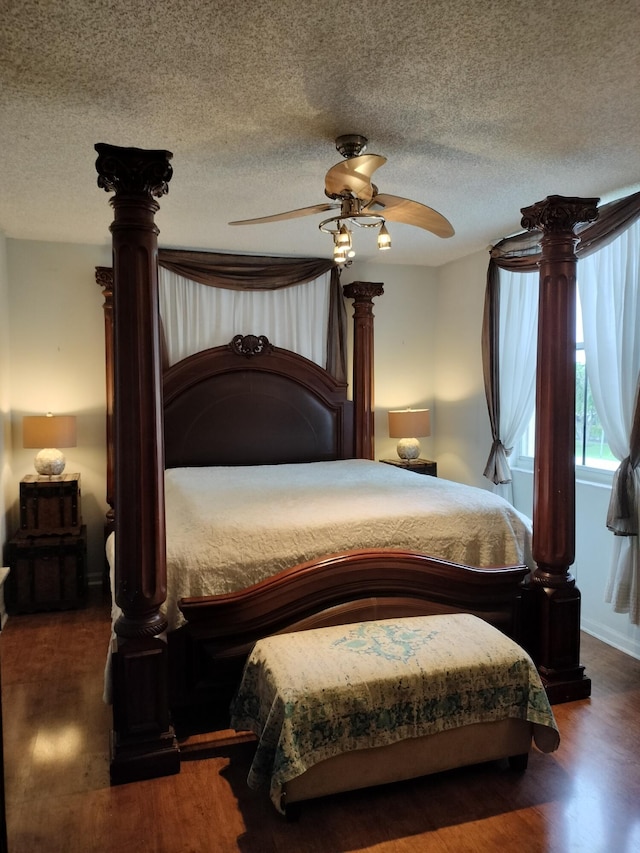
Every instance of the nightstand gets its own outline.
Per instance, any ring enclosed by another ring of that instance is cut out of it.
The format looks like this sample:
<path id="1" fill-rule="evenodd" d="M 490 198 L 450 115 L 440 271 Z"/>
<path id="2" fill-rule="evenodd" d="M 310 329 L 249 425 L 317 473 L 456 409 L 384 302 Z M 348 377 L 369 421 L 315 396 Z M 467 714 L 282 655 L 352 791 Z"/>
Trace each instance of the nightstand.
<path id="1" fill-rule="evenodd" d="M 37 536 L 43 534 L 79 534 L 82 523 L 80 473 L 71 473 L 52 477 L 35 475 L 27 475 L 22 478 L 20 485 L 20 534 L 27 536 Z"/>
<path id="2" fill-rule="evenodd" d="M 86 527 L 82 525 L 80 474 L 67 474 L 54 477 L 28 475 L 20 482 L 20 528 L 6 546 L 6 560 L 11 570 L 5 585 L 5 603 L 8 613 L 14 614 L 73 608 L 83 606 L 86 595 Z"/>
<path id="3" fill-rule="evenodd" d="M 418 459 L 407 462 L 400 459 L 380 459 L 381 462 L 392 465 L 396 467 L 412 471 L 412 472 L 437 477 L 437 464 L 434 460 Z"/>

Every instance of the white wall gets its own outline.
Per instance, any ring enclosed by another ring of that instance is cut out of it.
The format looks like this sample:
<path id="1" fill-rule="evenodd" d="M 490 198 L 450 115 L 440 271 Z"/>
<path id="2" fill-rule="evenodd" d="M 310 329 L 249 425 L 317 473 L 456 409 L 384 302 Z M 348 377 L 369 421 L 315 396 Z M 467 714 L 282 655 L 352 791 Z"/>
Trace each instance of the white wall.
<path id="1" fill-rule="evenodd" d="M 489 489 L 492 485 L 482 476 L 491 446 L 491 434 L 484 391 L 481 351 L 481 334 L 488 255 L 483 252 L 474 254 L 438 269 L 437 303 L 430 308 L 436 319 L 436 341 L 435 360 L 437 367 L 435 392 L 438 410 L 438 425 L 435 440 L 439 474 L 449 479 Z"/>
<path id="2" fill-rule="evenodd" d="M 77 447 L 65 449 L 66 471 L 81 473 L 83 518 L 88 528 L 88 574 L 100 576 L 104 562 L 103 537 L 106 484 L 104 327 L 101 290 L 95 282 L 95 266 L 111 264 L 111 248 L 7 239 L 7 246 L 10 378 L 10 391 L 13 451 L 10 482 L 9 537 L 19 525 L 18 491 L 20 478 L 33 471 L 33 451 L 22 449 L 22 416 L 30 414 L 75 414 L 77 418 Z"/>

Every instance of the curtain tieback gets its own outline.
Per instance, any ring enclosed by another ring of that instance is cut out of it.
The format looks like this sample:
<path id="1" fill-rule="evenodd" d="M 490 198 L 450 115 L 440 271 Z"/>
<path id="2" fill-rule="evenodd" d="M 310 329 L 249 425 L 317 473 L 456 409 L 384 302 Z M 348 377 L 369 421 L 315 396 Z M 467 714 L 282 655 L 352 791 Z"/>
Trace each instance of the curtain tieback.
<path id="1" fill-rule="evenodd" d="M 607 528 L 617 535 L 628 536 L 638 536 L 638 528 L 637 498 L 635 484 L 634 467 L 628 455 L 620 464 L 614 476 L 610 501 L 607 516 Z"/>
<path id="2" fill-rule="evenodd" d="M 500 438 L 493 439 L 491 450 L 483 475 L 496 484 L 505 484 L 512 481 L 511 472 L 507 458 L 512 452 L 512 448 L 505 448 Z"/>

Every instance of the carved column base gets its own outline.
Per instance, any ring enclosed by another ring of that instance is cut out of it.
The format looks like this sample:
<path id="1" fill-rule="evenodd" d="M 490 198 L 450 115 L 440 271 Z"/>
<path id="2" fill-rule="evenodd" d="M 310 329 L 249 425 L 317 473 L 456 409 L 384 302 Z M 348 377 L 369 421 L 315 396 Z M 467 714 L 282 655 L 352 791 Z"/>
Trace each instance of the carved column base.
<path id="1" fill-rule="evenodd" d="M 584 675 L 584 666 L 579 664 L 580 648 L 580 617 L 581 595 L 570 575 L 567 582 L 557 588 L 532 582 L 527 588 L 529 616 L 529 648 L 550 701 L 555 704 L 587 698 L 591 695 L 591 680 Z"/>
<path id="2" fill-rule="evenodd" d="M 113 710 L 114 726 L 111 736 L 111 753 L 110 774 L 112 785 L 180 773 L 180 754 L 174 731 L 169 719 L 166 676 L 168 651 L 166 643 L 154 637 L 127 639 L 120 644 L 112 655 Z"/>
<path id="3" fill-rule="evenodd" d="M 138 741 L 133 739 L 129 742 L 123 742 L 112 730 L 110 745 L 110 780 L 112 785 L 116 785 L 145 780 L 163 776 L 174 775 L 180 773 L 180 754 L 174 732 L 171 730 L 153 741 Z"/>

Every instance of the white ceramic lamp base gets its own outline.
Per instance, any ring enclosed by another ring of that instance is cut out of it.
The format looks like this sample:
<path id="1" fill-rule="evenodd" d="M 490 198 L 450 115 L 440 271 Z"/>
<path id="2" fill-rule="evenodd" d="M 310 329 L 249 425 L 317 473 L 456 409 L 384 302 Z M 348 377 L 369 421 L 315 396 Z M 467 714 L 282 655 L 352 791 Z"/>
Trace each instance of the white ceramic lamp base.
<path id="1" fill-rule="evenodd" d="M 45 476 L 58 476 L 63 472 L 66 462 L 64 455 L 58 449 L 52 448 L 44 448 L 38 452 L 34 460 L 34 466 L 38 474 Z"/>
<path id="2" fill-rule="evenodd" d="M 405 461 L 411 461 L 419 458 L 420 454 L 420 446 L 418 440 L 415 438 L 403 438 L 398 442 L 397 449 L 398 456 Z"/>

